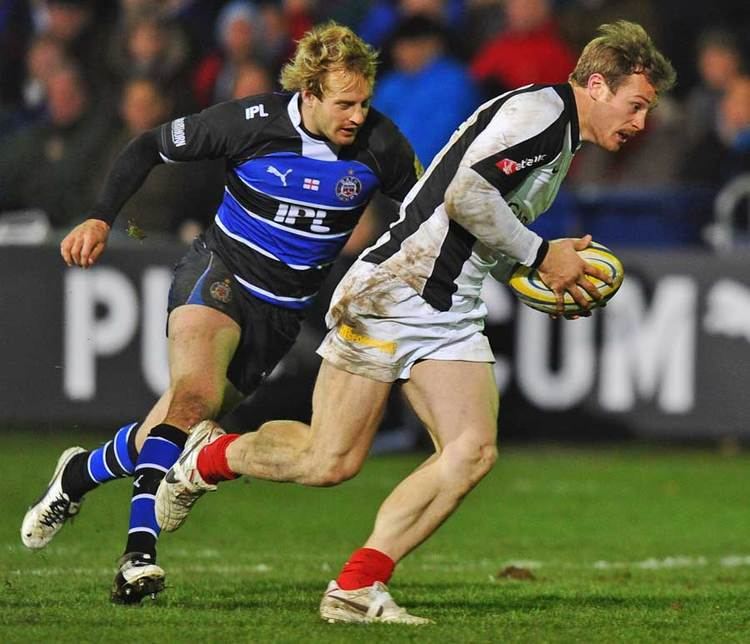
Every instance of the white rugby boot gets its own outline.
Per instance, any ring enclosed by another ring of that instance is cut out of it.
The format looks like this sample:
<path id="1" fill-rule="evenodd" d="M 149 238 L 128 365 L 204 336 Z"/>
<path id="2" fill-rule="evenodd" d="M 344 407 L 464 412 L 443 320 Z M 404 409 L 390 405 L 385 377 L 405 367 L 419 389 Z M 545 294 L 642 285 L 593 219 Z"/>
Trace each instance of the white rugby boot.
<path id="1" fill-rule="evenodd" d="M 82 503 L 82 499 L 74 502 L 62 489 L 62 475 L 66 465 L 75 455 L 87 451 L 81 447 L 72 447 L 65 450 L 58 459 L 55 470 L 46 490 L 38 500 L 28 509 L 24 517 L 21 528 L 21 538 L 24 545 L 31 549 L 41 549 L 48 545 L 68 519 L 78 514 Z"/>
<path id="2" fill-rule="evenodd" d="M 320 604 L 320 615 L 322 619 L 330 623 L 385 623 L 415 625 L 433 624 L 433 620 L 412 615 L 405 609 L 398 606 L 392 598 L 385 584 L 381 582 L 376 582 L 371 586 L 348 591 L 340 589 L 333 579 L 329 584 Z"/>
<path id="3" fill-rule="evenodd" d="M 197 457 L 201 449 L 226 433 L 212 420 L 205 420 L 194 426 L 191 430 L 183 451 L 177 461 L 167 472 L 156 491 L 155 508 L 156 519 L 162 531 L 169 532 L 175 531 L 184 523 L 192 506 L 205 492 L 217 490 L 217 485 L 204 482 L 197 468 Z"/>

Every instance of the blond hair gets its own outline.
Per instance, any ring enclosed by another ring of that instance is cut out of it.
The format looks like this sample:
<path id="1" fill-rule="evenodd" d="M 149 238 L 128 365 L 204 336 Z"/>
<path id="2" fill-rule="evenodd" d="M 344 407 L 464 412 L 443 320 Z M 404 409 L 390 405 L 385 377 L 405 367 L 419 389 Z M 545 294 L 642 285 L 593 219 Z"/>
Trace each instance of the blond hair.
<path id="1" fill-rule="evenodd" d="M 616 92 L 620 85 L 632 74 L 644 74 L 658 95 L 671 89 L 676 81 L 676 72 L 668 59 L 658 51 L 647 32 L 638 24 L 624 20 L 620 20 L 613 23 L 601 25 L 598 30 L 601 34 L 586 45 L 569 80 L 581 87 L 585 87 L 590 76 L 595 73 L 602 74 L 611 92 Z"/>
<path id="2" fill-rule="evenodd" d="M 332 21 L 316 27 L 306 33 L 298 43 L 295 55 L 291 62 L 287 63 L 281 71 L 280 80 L 281 86 L 288 91 L 297 91 L 308 90 L 318 98 L 322 98 L 326 88 L 327 73 L 341 71 L 362 75 L 370 86 L 374 84 L 378 53 L 348 28 Z"/>

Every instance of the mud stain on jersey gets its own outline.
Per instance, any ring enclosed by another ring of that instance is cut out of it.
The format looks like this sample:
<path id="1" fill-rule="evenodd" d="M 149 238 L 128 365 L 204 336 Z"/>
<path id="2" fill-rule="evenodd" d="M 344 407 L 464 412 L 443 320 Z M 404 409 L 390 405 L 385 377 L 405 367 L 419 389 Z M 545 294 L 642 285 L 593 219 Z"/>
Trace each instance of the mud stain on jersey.
<path id="1" fill-rule="evenodd" d="M 504 232 L 500 227 L 502 222 L 492 204 L 488 199 L 487 189 L 491 188 L 491 193 L 496 197 L 497 191 L 489 186 L 486 181 L 477 175 L 465 172 L 459 172 L 454 178 L 446 195 L 445 209 L 448 216 L 494 252 L 502 252 L 501 248 L 506 240 L 501 239 Z"/>
<path id="2" fill-rule="evenodd" d="M 403 241 L 400 250 L 381 264 L 387 271 L 397 276 L 419 294 L 423 293 L 427 281 L 434 272 L 437 259 L 448 232 L 450 223 L 445 212 L 440 209 L 429 219 L 424 222 L 413 234 Z"/>

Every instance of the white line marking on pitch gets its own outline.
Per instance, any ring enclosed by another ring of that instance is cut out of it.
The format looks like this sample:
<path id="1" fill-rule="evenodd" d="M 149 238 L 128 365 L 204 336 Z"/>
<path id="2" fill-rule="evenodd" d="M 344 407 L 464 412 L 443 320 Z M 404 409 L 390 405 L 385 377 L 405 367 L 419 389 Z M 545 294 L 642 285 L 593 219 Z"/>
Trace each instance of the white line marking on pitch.
<path id="1" fill-rule="evenodd" d="M 716 558 L 711 558 L 699 555 L 695 556 L 685 556 L 679 555 L 660 558 L 649 558 L 638 561 L 616 561 L 598 560 L 591 563 L 579 563 L 531 560 L 506 560 L 500 564 L 495 561 L 486 559 L 470 562 L 451 561 L 449 557 L 433 556 L 429 557 L 430 561 L 423 562 L 417 566 L 422 570 L 445 571 L 463 571 L 474 569 L 494 568 L 499 565 L 503 567 L 510 566 L 529 569 L 550 568 L 558 567 L 569 568 L 592 568 L 598 570 L 635 568 L 645 570 L 655 570 L 704 567 L 712 564 L 724 567 L 735 567 L 750 566 L 750 555 L 728 555 Z"/>
<path id="2" fill-rule="evenodd" d="M 642 561 L 632 562 L 618 562 L 598 561 L 594 562 L 593 567 L 597 569 L 611 569 L 636 568 L 652 570 L 682 568 L 703 567 L 708 565 L 708 560 L 704 557 L 672 556 L 661 559 L 651 558 Z"/>
<path id="3" fill-rule="evenodd" d="M 552 568 L 586 569 L 591 568 L 598 570 L 626 569 L 657 570 L 705 567 L 709 565 L 716 565 L 727 568 L 750 567 L 750 555 L 727 555 L 716 558 L 701 556 L 671 556 L 660 558 L 649 558 L 639 561 L 616 561 L 598 560 L 592 563 L 576 563 L 517 559 L 504 561 L 499 563 L 495 560 L 485 559 L 466 562 L 459 562 L 437 555 L 428 555 L 425 562 L 410 564 L 422 570 L 444 572 L 459 572 L 472 570 L 512 566 L 529 569 Z M 169 572 L 181 573 L 238 574 L 263 574 L 273 571 L 276 567 L 265 563 L 230 565 L 203 563 L 169 565 Z M 51 566 L 49 567 L 21 568 L 6 571 L 8 575 L 21 576 L 51 577 L 62 575 L 87 575 L 102 576 L 111 574 L 114 568 L 104 567 L 69 567 Z M 331 565 L 325 562 L 320 565 L 323 571 L 330 571 Z M 214 558 L 215 554 L 208 551 L 203 553 L 205 558 Z"/>
<path id="4" fill-rule="evenodd" d="M 229 575 L 234 574 L 266 573 L 271 571 L 273 567 L 261 563 L 254 565 L 207 565 L 201 564 L 181 566 L 169 566 L 169 573 L 205 573 Z M 111 575 L 115 568 L 70 568 L 52 567 L 50 568 L 16 569 L 8 571 L 10 575 L 23 576 L 51 577 L 61 575 L 69 576 L 73 575 L 90 576 Z"/>

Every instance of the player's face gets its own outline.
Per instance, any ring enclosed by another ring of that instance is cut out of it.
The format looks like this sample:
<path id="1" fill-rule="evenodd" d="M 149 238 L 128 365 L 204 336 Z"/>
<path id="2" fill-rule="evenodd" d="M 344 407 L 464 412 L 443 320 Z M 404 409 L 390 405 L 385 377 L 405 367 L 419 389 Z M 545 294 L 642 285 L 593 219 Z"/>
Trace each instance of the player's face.
<path id="1" fill-rule="evenodd" d="M 360 127 L 364 124 L 369 109 L 372 90 L 371 84 L 360 74 L 342 71 L 328 73 L 322 100 L 307 91 L 302 91 L 303 105 L 302 117 L 305 126 L 312 134 L 324 137 L 336 145 L 343 146 L 352 144 Z"/>
<path id="2" fill-rule="evenodd" d="M 646 118 L 656 99 L 656 92 L 644 74 L 632 74 L 620 85 L 615 93 L 611 91 L 602 78 L 589 80 L 589 92 L 594 100 L 589 116 L 587 139 L 609 151 L 617 151 L 632 138 L 644 129 Z"/>

